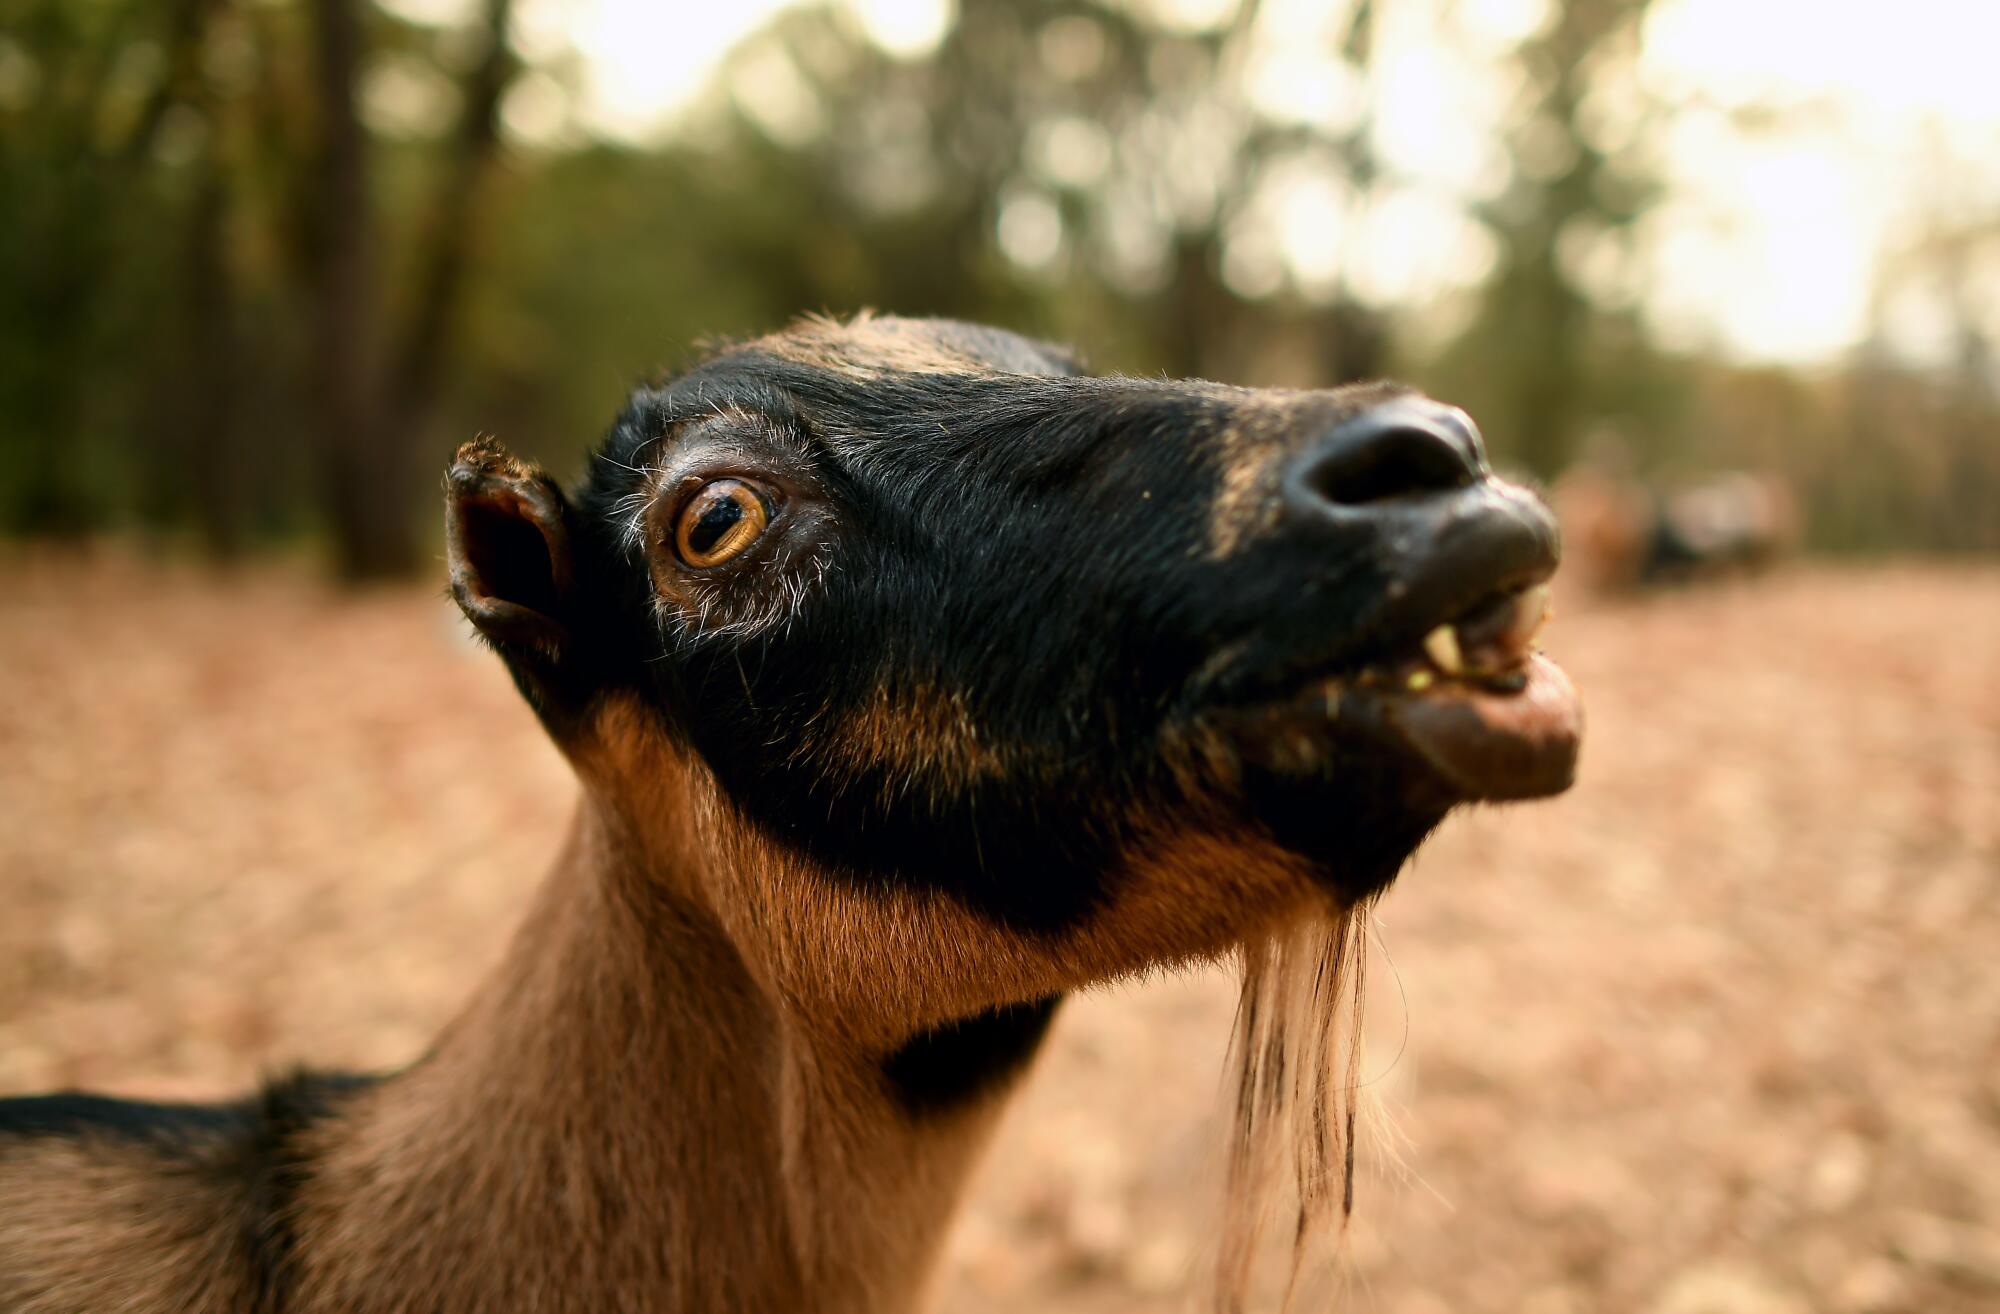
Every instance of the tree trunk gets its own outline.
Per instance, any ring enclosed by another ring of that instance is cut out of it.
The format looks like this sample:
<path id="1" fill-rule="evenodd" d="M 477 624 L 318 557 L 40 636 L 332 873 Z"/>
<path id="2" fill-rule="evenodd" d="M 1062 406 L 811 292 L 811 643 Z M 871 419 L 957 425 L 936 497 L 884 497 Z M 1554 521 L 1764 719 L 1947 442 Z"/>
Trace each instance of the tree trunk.
<path id="1" fill-rule="evenodd" d="M 386 481 L 372 365 L 373 248 L 367 186 L 368 144 L 358 113 L 356 90 L 362 47 L 360 0 L 312 0 L 318 146 L 307 190 L 311 280 L 310 393 L 313 411 L 309 421 L 318 437 L 323 495 L 340 574 L 353 581 L 403 574 L 416 562 L 416 540 L 402 511 L 406 498 Z"/>
<path id="2" fill-rule="evenodd" d="M 248 493 L 237 424 L 240 341 L 235 322 L 235 298 L 227 256 L 228 193 L 220 166 L 211 162 L 190 218 L 186 266 L 187 366 L 181 376 L 181 404 L 174 410 L 183 430 L 177 445 L 185 462 L 181 478 L 203 547 L 216 559 L 232 560 L 243 551 Z"/>
<path id="3" fill-rule="evenodd" d="M 516 68 L 508 43 L 513 0 L 486 0 L 482 25 L 484 51 L 465 79 L 461 120 L 424 223 L 417 268 L 417 294 L 390 364 L 381 422 L 383 447 L 393 461 L 389 469 L 410 488 L 430 486 L 422 477 L 422 434 L 436 403 L 456 339 L 457 315 L 474 253 L 479 199 L 499 141 L 499 107 Z"/>
<path id="4" fill-rule="evenodd" d="M 408 319 L 387 355 L 375 285 L 376 266 L 368 185 L 368 140 L 356 103 L 356 85 L 363 53 L 362 0 L 312 0 L 320 148 L 307 194 L 313 319 L 311 373 L 325 510 L 334 539 L 338 572 L 352 582 L 406 575 L 421 565 L 420 507 L 429 486 L 420 440 L 452 356 L 456 313 L 471 259 L 480 187 L 498 145 L 498 108 L 515 69 L 507 40 L 513 0 L 486 0 L 483 26 L 487 47 L 463 87 L 464 112 L 423 228 Z"/>

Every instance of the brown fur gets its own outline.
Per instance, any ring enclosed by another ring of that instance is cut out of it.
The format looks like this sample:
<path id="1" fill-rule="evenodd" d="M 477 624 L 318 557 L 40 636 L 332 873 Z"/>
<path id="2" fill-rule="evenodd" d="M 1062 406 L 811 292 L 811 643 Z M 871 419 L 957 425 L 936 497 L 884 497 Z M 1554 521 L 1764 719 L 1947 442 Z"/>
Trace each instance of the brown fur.
<path id="1" fill-rule="evenodd" d="M 818 316 L 806 316 L 781 332 L 745 343 L 745 349 L 765 351 L 798 363 L 860 379 L 876 378 L 891 372 L 964 374 L 991 373 L 991 366 L 969 355 L 955 351 L 910 321 L 879 319 L 866 312 L 844 321 Z"/>
<path id="2" fill-rule="evenodd" d="M 1234 421 L 1217 436 L 1212 457 L 1218 477 L 1217 493 L 1211 509 L 1208 538 L 1210 557 L 1220 559 L 1235 555 L 1248 544 L 1277 526 L 1277 469 L 1285 449 L 1276 430 L 1297 394 L 1273 391 L 1243 392 Z"/>
<path id="3" fill-rule="evenodd" d="M 1107 905 L 1074 930 L 1047 937 L 1023 937 L 941 894 L 860 889 L 830 881 L 733 818 L 700 766 L 683 760 L 639 709 L 610 702 L 588 747 L 575 756 L 584 778 L 647 782 L 619 811 L 631 845 L 654 871 L 696 871 L 700 885 L 689 893 L 710 907 L 762 985 L 802 1016 L 864 1052 L 887 1049 L 916 1031 L 1011 1000 L 1040 997 L 1169 963 L 1223 954 L 1316 895 L 1304 862 L 1249 831 L 1223 834 L 1164 819 L 1154 824 L 1152 842 L 1138 846 Z"/>
<path id="4" fill-rule="evenodd" d="M 312 1311 L 434 1310 L 619 1308 L 652 1301 L 667 1309 L 777 1308 L 798 1300 L 809 1276 L 772 1201 L 786 1151 L 777 1093 L 788 1057 L 784 1030 L 708 917 L 633 866 L 614 826 L 587 800 L 565 853 L 503 965 L 422 1064 L 320 1131 L 322 1167 L 299 1200 L 299 1287 Z"/>
<path id="5" fill-rule="evenodd" d="M 638 711 L 612 704 L 573 755 L 589 788 L 576 834 L 509 958 L 427 1061 L 324 1130 L 324 1168 L 300 1201 L 300 1282 L 313 1310 L 475 1309 L 499 1290 L 534 1308 L 614 1308 L 648 1294 L 659 1309 L 895 1310 L 917 1301 L 955 1196 L 1000 1103 L 993 1097 L 936 1122 L 911 1119 L 892 1107 L 872 1059 L 916 1029 L 1011 998 L 1046 993 L 1144 967 L 1198 945 L 1218 953 L 1250 931 L 1241 895 L 1198 897 L 1218 864 L 1256 868 L 1241 842 L 1164 836 L 1120 905 L 1075 934 L 1038 947 L 939 898 L 891 897 L 889 908 L 842 909 L 863 896 L 826 884 L 734 822 L 699 769 L 678 759 Z M 1302 878 L 1271 855 L 1267 919 L 1294 904 Z M 828 933 L 827 927 L 873 928 L 867 936 Z M 1144 939 L 1110 928 L 1148 926 Z"/>
<path id="6" fill-rule="evenodd" d="M 193 1159 L 114 1139 L 31 1139 L 0 1146 L 0 1307 L 11 1314 L 69 1314 L 80 1311 L 184 1311 L 188 1314 L 232 1314 L 253 1308 L 249 1274 L 238 1241 L 246 1201 L 218 1187 L 199 1157 L 217 1147 L 195 1147 Z"/>
<path id="7" fill-rule="evenodd" d="M 828 769 L 854 771 L 885 765 L 891 768 L 889 779 L 900 794 L 921 796 L 932 790 L 959 792 L 985 778 L 1003 775 L 1015 766 L 1009 759 L 1018 758 L 1019 750 L 984 739 L 966 708 L 963 694 L 927 684 L 897 694 L 885 688 L 864 709 L 841 720 L 821 742 L 818 765 Z"/>
<path id="8" fill-rule="evenodd" d="M 825 992 L 804 988 L 813 964 L 841 963 L 851 992 L 864 960 L 895 960 L 878 945 L 807 943 L 799 917 L 765 935 L 748 933 L 784 884 L 803 879 L 726 820 L 699 774 L 660 757 L 662 743 L 614 705 L 572 752 L 588 787 L 568 843 L 503 963 L 422 1061 L 317 1125 L 304 1149 L 315 1168 L 293 1205 L 295 1312 L 657 1309 L 883 1311 L 918 1303 L 955 1196 L 1000 1106 L 993 1097 L 935 1119 L 912 1119 L 896 1108 L 875 1061 L 881 1047 L 949 1004 L 914 1001 L 891 1018 L 856 1005 L 844 1020 L 824 1010 Z M 38 1311 L 248 1309 L 231 1236 L 241 1205 L 208 1180 L 176 1170 L 151 1151 L 110 1142 L 24 1141 L 0 1158 L 0 1308 Z M 938 909 L 904 909 L 912 936 L 951 934 Z"/>

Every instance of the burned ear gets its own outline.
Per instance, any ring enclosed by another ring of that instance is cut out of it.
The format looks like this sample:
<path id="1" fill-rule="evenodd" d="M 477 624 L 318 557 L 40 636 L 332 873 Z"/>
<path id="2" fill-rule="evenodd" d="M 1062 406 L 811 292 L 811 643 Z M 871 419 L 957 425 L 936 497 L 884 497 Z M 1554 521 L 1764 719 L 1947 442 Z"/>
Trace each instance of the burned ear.
<path id="1" fill-rule="evenodd" d="M 490 640 L 507 652 L 531 651 L 559 660 L 571 639 L 570 610 L 574 594 L 566 499 L 546 472 L 511 455 L 493 439 L 482 435 L 458 448 L 446 477 L 447 550 L 452 594 L 467 618 Z"/>

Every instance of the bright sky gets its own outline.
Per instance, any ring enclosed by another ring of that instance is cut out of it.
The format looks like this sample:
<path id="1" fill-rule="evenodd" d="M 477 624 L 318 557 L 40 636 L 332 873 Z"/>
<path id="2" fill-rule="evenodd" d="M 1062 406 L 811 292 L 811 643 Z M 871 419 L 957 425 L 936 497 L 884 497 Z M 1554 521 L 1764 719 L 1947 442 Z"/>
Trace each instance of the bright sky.
<path id="1" fill-rule="evenodd" d="M 1673 97 L 1711 102 L 1715 112 L 1689 116 L 1669 142 L 1667 167 L 1685 182 L 1686 198 L 1661 216 L 1654 301 L 1663 322 L 1692 336 L 1710 329 L 1744 355 L 1795 359 L 1827 356 L 1852 344 L 1864 327 L 1876 254 L 1888 243 L 1910 240 L 1926 221 L 2000 217 L 2000 6 L 1992 0 L 1897 0 L 1892 7 L 1862 0 L 1677 0 L 1648 24 L 1643 69 L 1654 86 Z M 1775 101 L 1805 106 L 1816 99 L 1831 107 L 1819 121 L 1760 137 L 1730 131 L 1725 111 Z M 1941 157 L 1962 166 L 1938 168 Z"/>
<path id="2" fill-rule="evenodd" d="M 2000 215 L 2000 0 L 1762 0 L 1656 0 L 1637 65 L 1643 85 L 1687 110 L 1664 138 L 1635 142 L 1675 184 L 1673 199 L 1640 230 L 1636 257 L 1581 244 L 1576 264 L 1594 279 L 1638 293 L 1663 332 L 1682 344 L 1711 343 L 1745 359 L 1809 361 L 1838 355 L 1865 332 L 1876 254 L 1942 208 Z M 1455 215 L 1457 200 L 1489 190 L 1498 176 L 1488 135 L 1509 90 L 1499 55 L 1546 19 L 1549 0 L 1393 0 L 1384 7 L 1373 99 L 1384 153 L 1403 186 L 1370 213 L 1341 213 L 1343 199 L 1322 181 L 1305 179 L 1275 194 L 1263 244 L 1246 242 L 1231 282 L 1267 287 L 1280 270 L 1306 287 L 1331 275 L 1330 227 L 1369 252 L 1366 292 L 1386 298 L 1445 291 L 1478 279 L 1492 247 Z M 609 135 L 643 138 L 664 133 L 731 45 L 792 0 L 521 0 L 519 40 L 530 57 L 573 50 L 584 64 L 584 126 Z M 1260 106 L 1306 118 L 1339 113 L 1344 93 L 1312 50 L 1338 0 L 1265 0 L 1260 19 L 1265 31 L 1251 89 Z M 954 0 L 845 0 L 877 42 L 893 50 L 924 51 L 946 31 Z M 1194 27 L 1228 17 L 1238 0 L 1158 0 L 1154 9 Z M 468 0 L 393 0 L 405 12 L 438 18 L 463 14 Z M 1792 110 L 1768 131 L 1745 130 L 1736 112 L 1775 104 Z M 1607 140 L 1617 144 L 1629 126 L 1615 95 L 1596 108 Z M 1954 198 L 1918 193 L 1954 175 Z M 1441 49 L 1435 35 L 1448 11 L 1454 41 Z M 1967 161 L 1964 171 L 1937 168 L 1938 158 Z"/>

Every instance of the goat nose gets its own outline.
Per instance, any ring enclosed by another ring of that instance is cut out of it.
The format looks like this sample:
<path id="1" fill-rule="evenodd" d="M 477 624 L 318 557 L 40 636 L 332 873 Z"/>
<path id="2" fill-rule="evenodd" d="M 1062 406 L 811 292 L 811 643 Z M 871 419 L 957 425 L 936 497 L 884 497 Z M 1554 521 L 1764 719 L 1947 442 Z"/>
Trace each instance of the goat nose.
<path id="1" fill-rule="evenodd" d="M 1463 411 L 1422 398 L 1405 396 L 1380 405 L 1341 423 L 1292 459 L 1283 476 L 1283 496 L 1288 512 L 1304 520 L 1350 520 L 1356 511 L 1374 504 L 1464 488 L 1488 475 L 1485 452 L 1476 426 Z"/>

